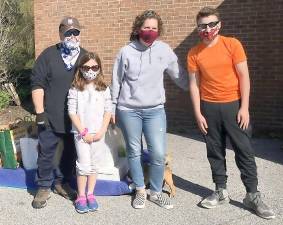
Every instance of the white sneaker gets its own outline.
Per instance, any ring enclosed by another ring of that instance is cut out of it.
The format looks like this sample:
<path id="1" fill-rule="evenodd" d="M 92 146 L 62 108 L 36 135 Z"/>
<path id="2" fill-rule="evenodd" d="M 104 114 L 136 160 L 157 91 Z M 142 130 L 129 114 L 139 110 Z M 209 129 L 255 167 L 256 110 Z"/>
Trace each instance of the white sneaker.
<path id="1" fill-rule="evenodd" d="M 214 208 L 219 205 L 226 204 L 224 203 L 229 203 L 230 200 L 228 192 L 226 189 L 219 188 L 219 189 L 214 192 L 203 200 L 201 202 L 201 206 L 208 209 Z"/>
<path id="2" fill-rule="evenodd" d="M 147 196 L 146 192 L 142 193 L 144 192 L 139 192 L 137 191 L 135 195 L 134 199 L 132 203 L 133 208 L 138 209 L 140 209 L 145 208 L 146 196 Z"/>
<path id="3" fill-rule="evenodd" d="M 173 207 L 173 205 L 168 197 L 166 197 L 160 193 L 156 193 L 158 194 L 151 194 L 149 200 L 155 203 L 161 207 L 167 209 L 172 209 Z"/>

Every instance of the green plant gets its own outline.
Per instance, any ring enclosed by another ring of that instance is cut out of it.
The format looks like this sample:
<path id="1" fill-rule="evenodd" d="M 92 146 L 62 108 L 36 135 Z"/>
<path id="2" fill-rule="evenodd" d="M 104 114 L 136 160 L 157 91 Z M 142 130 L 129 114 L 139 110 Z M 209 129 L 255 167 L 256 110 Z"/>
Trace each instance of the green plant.
<path id="1" fill-rule="evenodd" d="M 27 69 L 31 69 L 34 61 L 34 35 L 33 6 L 33 0 L 0 0 L 0 69 L 0 83 L 13 83 L 15 87 L 18 87 L 18 80 L 22 78 L 22 71 Z"/>
<path id="2" fill-rule="evenodd" d="M 11 53 L 14 57 L 13 65 L 11 65 L 11 69 L 16 77 L 21 75 L 19 73 L 16 75 L 17 72 L 21 72 L 25 69 L 31 69 L 33 65 L 34 61 L 34 30 L 33 7 L 33 0 L 16 0 L 19 12 L 19 14 L 16 18 L 16 26 L 14 31 L 17 35 L 17 41 L 14 45 Z"/>
<path id="3" fill-rule="evenodd" d="M 4 109 L 4 108 L 8 107 L 10 100 L 11 97 L 7 92 L 0 90 L 0 110 Z"/>

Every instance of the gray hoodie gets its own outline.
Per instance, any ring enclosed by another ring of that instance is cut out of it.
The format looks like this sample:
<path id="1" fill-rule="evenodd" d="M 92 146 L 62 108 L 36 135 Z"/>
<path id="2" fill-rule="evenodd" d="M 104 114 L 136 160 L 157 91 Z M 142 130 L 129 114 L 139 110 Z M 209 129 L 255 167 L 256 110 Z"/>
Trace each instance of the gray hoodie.
<path id="1" fill-rule="evenodd" d="M 133 41 L 121 49 L 116 58 L 113 71 L 111 91 L 113 106 L 113 114 L 115 114 L 116 107 L 123 109 L 141 109 L 152 108 L 162 106 L 165 102 L 164 77 L 164 73 L 168 74 L 173 81 L 184 90 L 188 90 L 188 76 L 186 72 L 178 63 L 177 57 L 169 45 L 161 41 L 155 41 L 150 47 L 146 47 L 138 41 Z"/>

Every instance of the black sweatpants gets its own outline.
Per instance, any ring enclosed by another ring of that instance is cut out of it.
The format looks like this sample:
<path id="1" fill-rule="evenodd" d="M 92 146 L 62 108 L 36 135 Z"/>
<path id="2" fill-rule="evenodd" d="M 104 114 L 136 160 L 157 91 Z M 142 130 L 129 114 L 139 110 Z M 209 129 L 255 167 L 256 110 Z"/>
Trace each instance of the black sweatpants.
<path id="1" fill-rule="evenodd" d="M 226 163 L 226 137 L 228 136 L 235 152 L 235 161 L 241 173 L 241 178 L 247 192 L 256 192 L 258 183 L 257 174 L 257 169 L 255 161 L 255 154 L 251 144 L 251 126 L 246 131 L 240 128 L 237 122 L 237 115 L 240 105 L 240 101 L 235 101 L 227 103 L 216 103 L 201 101 L 201 111 L 207 122 L 208 126 L 208 133 L 204 136 L 207 148 L 207 157 L 211 166 L 213 182 L 216 184 L 216 188 L 226 188 L 227 179 L 226 170 L 227 172 Z"/>
<path id="2" fill-rule="evenodd" d="M 49 188 L 54 184 L 59 183 L 69 183 L 73 176 L 75 168 L 76 154 L 73 136 L 73 134 L 61 134 L 53 132 L 49 127 L 45 127 L 40 125 L 38 128 L 38 134 L 40 149 L 39 147 L 38 160 L 38 167 L 35 179 L 38 187 Z M 61 158 L 59 164 L 55 163 L 55 158 L 58 142 L 63 139 L 64 146 Z"/>

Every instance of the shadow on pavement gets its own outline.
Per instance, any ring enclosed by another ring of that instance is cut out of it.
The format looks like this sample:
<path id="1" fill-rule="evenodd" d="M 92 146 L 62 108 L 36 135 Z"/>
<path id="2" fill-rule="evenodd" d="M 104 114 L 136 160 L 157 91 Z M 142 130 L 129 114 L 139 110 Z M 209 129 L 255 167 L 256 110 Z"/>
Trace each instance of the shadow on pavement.
<path id="1" fill-rule="evenodd" d="M 251 142 L 253 147 L 255 151 L 256 157 L 276 163 L 283 165 L 283 141 L 278 139 L 264 138 L 252 138 Z M 175 132 L 169 129 L 168 133 L 169 133 L 187 138 L 189 138 L 197 141 L 204 142 L 204 139 L 198 130 L 194 129 L 191 130 L 186 133 L 183 133 Z M 227 145 L 227 150 L 232 150 L 233 152 L 233 149 L 230 143 L 229 139 L 228 137 L 226 141 Z"/>
<path id="2" fill-rule="evenodd" d="M 210 189 L 195 183 L 189 181 L 184 179 L 183 178 L 178 176 L 174 174 L 173 173 L 173 178 L 175 186 L 183 190 L 199 196 L 203 198 L 208 195 L 212 193 L 212 190 Z"/>
<path id="3" fill-rule="evenodd" d="M 175 186 L 183 190 L 199 196 L 203 199 L 204 198 L 209 195 L 212 194 L 213 190 L 195 183 L 191 182 L 180 177 L 174 174 L 173 173 L 173 178 Z M 231 199 L 229 204 L 242 209 L 247 209 L 241 202 Z M 198 207 L 203 208 L 200 204 L 200 201 L 197 205 Z"/>

